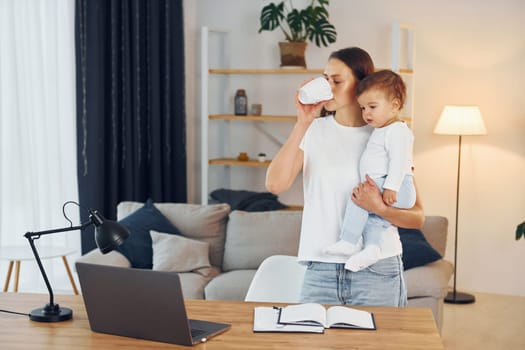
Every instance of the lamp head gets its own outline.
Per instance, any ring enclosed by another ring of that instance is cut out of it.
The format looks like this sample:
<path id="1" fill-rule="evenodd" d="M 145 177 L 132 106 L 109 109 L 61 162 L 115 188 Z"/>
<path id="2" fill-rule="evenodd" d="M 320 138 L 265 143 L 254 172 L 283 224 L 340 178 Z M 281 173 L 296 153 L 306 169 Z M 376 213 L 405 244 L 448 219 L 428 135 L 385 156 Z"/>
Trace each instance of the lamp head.
<path id="1" fill-rule="evenodd" d="M 434 130 L 434 134 L 451 135 L 483 135 L 487 134 L 483 119 L 481 115 L 479 107 L 475 106 L 445 106 L 437 123 Z"/>
<path id="2" fill-rule="evenodd" d="M 95 237 L 96 245 L 103 254 L 106 254 L 120 246 L 129 236 L 129 230 L 124 226 L 114 221 L 108 220 L 95 210 L 90 210 L 90 217 L 91 221 L 95 226 Z"/>

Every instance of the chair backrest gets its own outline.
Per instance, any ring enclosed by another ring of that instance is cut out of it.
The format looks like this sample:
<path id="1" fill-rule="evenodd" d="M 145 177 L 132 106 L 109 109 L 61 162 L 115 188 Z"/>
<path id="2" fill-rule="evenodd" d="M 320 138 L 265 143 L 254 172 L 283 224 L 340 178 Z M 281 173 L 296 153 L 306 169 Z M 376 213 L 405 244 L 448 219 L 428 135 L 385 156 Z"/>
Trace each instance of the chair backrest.
<path id="1" fill-rule="evenodd" d="M 271 302 L 294 303 L 299 302 L 300 294 L 306 268 L 306 266 L 299 264 L 296 256 L 274 255 L 265 259 L 261 264 L 257 270 L 246 294 L 245 301 L 260 302 Z"/>

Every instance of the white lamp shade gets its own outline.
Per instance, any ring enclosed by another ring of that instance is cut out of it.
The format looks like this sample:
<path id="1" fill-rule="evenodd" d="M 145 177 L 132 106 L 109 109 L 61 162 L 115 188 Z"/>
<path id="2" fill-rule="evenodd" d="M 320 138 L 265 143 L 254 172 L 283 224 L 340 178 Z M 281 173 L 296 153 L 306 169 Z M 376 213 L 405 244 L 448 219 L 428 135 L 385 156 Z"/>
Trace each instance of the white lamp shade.
<path id="1" fill-rule="evenodd" d="M 481 135 L 488 134 L 478 106 L 445 106 L 437 123 L 434 130 L 434 134 L 453 135 Z"/>

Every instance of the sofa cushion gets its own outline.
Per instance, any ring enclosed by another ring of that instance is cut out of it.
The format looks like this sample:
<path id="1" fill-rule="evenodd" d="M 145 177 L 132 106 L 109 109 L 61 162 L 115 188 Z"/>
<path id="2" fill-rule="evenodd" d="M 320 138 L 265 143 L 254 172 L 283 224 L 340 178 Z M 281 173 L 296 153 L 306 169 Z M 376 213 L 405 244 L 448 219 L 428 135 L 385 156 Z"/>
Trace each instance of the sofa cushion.
<path id="1" fill-rule="evenodd" d="M 226 204 L 204 205 L 180 203 L 155 203 L 155 205 L 166 218 L 178 228 L 182 235 L 188 238 L 195 239 L 206 242 L 210 244 L 209 255 L 210 263 L 214 266 L 220 267 L 222 264 L 222 259 L 224 251 L 224 244 L 226 225 L 230 211 L 230 207 Z M 117 208 L 118 217 L 124 216 L 143 205 L 138 202 L 120 202 Z"/>
<path id="2" fill-rule="evenodd" d="M 204 299 L 204 291 L 205 287 L 209 282 L 214 277 L 220 274 L 220 270 L 218 268 L 212 267 L 211 271 L 209 276 L 203 276 L 200 274 L 192 272 L 183 273 L 179 273 L 181 283 L 181 287 L 184 299 Z"/>
<path id="3" fill-rule="evenodd" d="M 133 268 L 139 268 L 152 269 L 152 243 L 150 234 L 150 230 L 154 230 L 171 234 L 180 234 L 179 230 L 158 210 L 150 199 L 141 207 L 137 209 L 118 222 L 128 228 L 131 234 L 117 250 L 125 256 L 130 261 Z"/>
<path id="4" fill-rule="evenodd" d="M 274 255 L 297 255 L 301 223 L 302 211 L 281 211 L 255 212 L 233 211 L 230 215 L 229 221 L 227 225 L 227 233 L 225 245 L 224 258 L 222 267 L 223 271 L 228 271 L 240 269 L 257 269 L 263 260 L 269 256 Z"/>
<path id="5" fill-rule="evenodd" d="M 252 280 L 256 272 L 255 268 L 247 270 L 237 270 L 223 273 L 211 280 L 206 286 L 204 290 L 205 298 L 208 300 L 244 300 Z"/>
<path id="6" fill-rule="evenodd" d="M 403 249 L 402 259 L 405 271 L 406 270 L 433 262 L 442 258 L 442 256 L 429 244 L 420 230 L 414 229 L 399 228 L 398 230 Z"/>
<path id="7" fill-rule="evenodd" d="M 404 275 L 407 286 L 407 294 L 408 298 L 431 296 L 435 298 L 443 298 L 447 293 L 448 287 L 448 283 L 453 272 L 453 267 L 452 263 L 443 259 L 440 259 L 436 261 L 420 267 L 404 271 Z"/>
<path id="8" fill-rule="evenodd" d="M 211 267 L 209 260 L 209 243 L 191 239 L 178 235 L 160 233 L 152 230 L 150 232 L 152 240 L 153 258 L 153 270 L 181 272 L 195 272 L 205 276 L 209 274 Z"/>

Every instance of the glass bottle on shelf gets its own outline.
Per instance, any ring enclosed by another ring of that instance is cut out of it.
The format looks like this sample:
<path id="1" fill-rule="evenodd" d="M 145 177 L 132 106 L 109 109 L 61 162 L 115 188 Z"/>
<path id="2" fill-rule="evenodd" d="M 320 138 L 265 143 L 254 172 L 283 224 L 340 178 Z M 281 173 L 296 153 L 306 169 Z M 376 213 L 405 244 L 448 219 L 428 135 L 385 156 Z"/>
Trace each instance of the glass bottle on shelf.
<path id="1" fill-rule="evenodd" d="M 234 114 L 237 115 L 247 115 L 247 106 L 248 106 L 246 93 L 244 89 L 238 89 L 236 92 L 234 100 Z"/>

